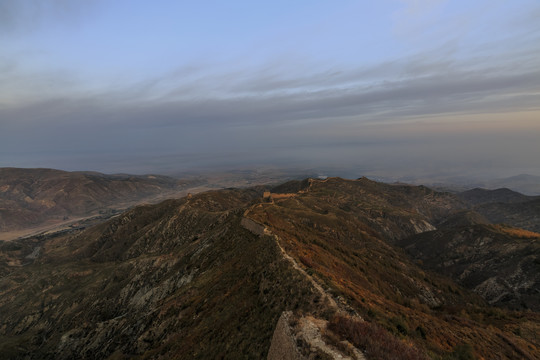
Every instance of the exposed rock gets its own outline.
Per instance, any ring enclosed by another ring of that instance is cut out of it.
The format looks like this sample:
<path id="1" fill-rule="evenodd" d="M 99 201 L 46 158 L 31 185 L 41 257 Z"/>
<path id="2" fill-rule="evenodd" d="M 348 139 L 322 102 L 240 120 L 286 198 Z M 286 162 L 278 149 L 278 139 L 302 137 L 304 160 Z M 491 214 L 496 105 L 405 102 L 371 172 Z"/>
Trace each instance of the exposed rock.
<path id="1" fill-rule="evenodd" d="M 540 311 L 540 272 L 537 267 L 540 262 L 540 234 L 500 225 L 475 225 L 453 229 L 448 229 L 429 232 L 413 236 L 399 243 L 415 258 L 422 261 L 424 266 L 451 276 L 465 286 L 475 291 L 492 304 L 505 306 L 515 309 L 529 308 Z"/>

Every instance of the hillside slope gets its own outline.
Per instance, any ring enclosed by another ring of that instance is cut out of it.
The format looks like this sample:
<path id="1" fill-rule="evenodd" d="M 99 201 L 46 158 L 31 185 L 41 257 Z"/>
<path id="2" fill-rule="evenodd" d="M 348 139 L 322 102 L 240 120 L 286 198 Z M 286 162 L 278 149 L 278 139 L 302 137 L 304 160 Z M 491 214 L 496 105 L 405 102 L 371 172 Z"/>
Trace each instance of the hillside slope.
<path id="1" fill-rule="evenodd" d="M 540 232 L 540 198 L 537 196 L 529 196 L 504 188 L 493 190 L 489 190 L 477 188 L 456 194 L 460 199 L 470 206 L 468 207 L 483 216 L 492 223 L 505 223 L 520 228 L 536 232 Z"/>
<path id="2" fill-rule="evenodd" d="M 480 294 L 492 304 L 501 305 L 516 309 L 532 309 L 540 312 L 540 234 L 501 225 L 475 225 L 451 229 L 432 231 L 412 236 L 400 242 L 412 257 L 421 261 L 425 267 L 445 274 L 453 278 L 464 286 Z"/>
<path id="3" fill-rule="evenodd" d="M 364 178 L 354 181 L 331 178 L 325 181 L 311 180 L 309 185 L 290 197 L 271 196 L 265 203 L 252 206 L 247 216 L 264 225 L 277 236 L 282 248 L 342 301 L 346 303 L 358 314 L 426 352 L 431 357 L 441 356 L 464 344 L 472 344 L 477 355 L 486 358 L 533 358 L 540 355 L 538 342 L 533 334 L 539 329 L 538 315 L 531 315 L 530 320 L 524 320 L 523 315 L 508 315 L 502 310 L 493 311 L 480 299 L 446 278 L 423 270 L 399 249 L 391 245 L 411 236 L 435 229 L 432 224 L 440 222 L 464 204 L 450 194 L 438 193 L 424 187 L 399 186 L 377 183 Z M 526 336 L 518 337 L 508 331 L 522 331 Z M 279 189 L 295 189 L 290 185 Z M 499 315 L 505 313 L 503 321 Z M 368 330 L 363 336 L 370 336 Z M 352 325 L 343 325 L 350 329 Z"/>
<path id="4" fill-rule="evenodd" d="M 144 200 L 148 200 L 160 195 L 171 195 L 185 188 L 191 183 L 167 177 L 150 175 L 144 176 L 122 175 L 108 175 L 90 172 L 68 172 L 50 169 L 36 169 L 0 168 L 0 232 L 36 227 L 46 224 L 51 224 L 78 217 L 84 217 L 110 211 L 110 208 L 122 209 Z"/>
<path id="5" fill-rule="evenodd" d="M 536 232 L 540 232 L 540 199 L 533 200 L 521 203 L 489 203 L 476 206 L 474 209 L 488 219 L 493 223 L 505 223 L 516 227 L 525 229 Z"/>
<path id="6" fill-rule="evenodd" d="M 524 313 L 492 308 L 479 296 L 458 285 L 450 279 L 422 269 L 395 244 L 411 236 L 428 231 L 462 204 L 454 195 L 435 192 L 424 187 L 385 185 L 365 179 L 349 180 L 331 178 L 286 184 L 263 197 L 266 188 L 212 191 L 154 205 L 139 206 L 103 224 L 73 234 L 20 240 L 0 244 L 0 314 L 0 353 L 11 359 L 129 358 L 154 359 L 220 359 L 265 358 L 269 354 L 299 359 L 341 358 L 358 359 L 457 359 L 463 354 L 492 359 L 532 359 L 540 357 L 540 343 L 536 336 L 540 328 L 540 316 L 534 312 Z M 272 339 L 278 339 L 290 349 L 285 355 L 279 352 Z"/>
<path id="7" fill-rule="evenodd" d="M 240 225 L 244 206 L 260 194 L 254 191 L 223 191 L 180 200 L 167 201 L 158 205 L 138 207 L 119 218 L 74 236 L 54 238 L 44 243 L 41 254 L 31 265 L 11 268 L 9 274 L 0 279 L 0 314 L 0 352 L 10 358 L 55 359 L 125 357 L 192 359 L 235 358 L 263 358 L 268 350 L 274 326 L 283 310 L 300 308 L 311 310 L 316 296 L 306 281 L 281 257 L 277 245 L 268 237 L 258 237 Z"/>

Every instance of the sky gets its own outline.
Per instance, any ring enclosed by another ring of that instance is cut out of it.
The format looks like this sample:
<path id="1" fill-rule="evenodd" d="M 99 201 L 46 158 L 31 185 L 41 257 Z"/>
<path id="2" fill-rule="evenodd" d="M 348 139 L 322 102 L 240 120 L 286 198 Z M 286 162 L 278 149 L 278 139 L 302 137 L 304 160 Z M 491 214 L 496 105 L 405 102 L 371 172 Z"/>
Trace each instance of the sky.
<path id="1" fill-rule="evenodd" d="M 524 173 L 540 176 L 540 1 L 387 0 L 373 1 L 291 1 L 45 0 L 0 0 L 0 167 L 46 167 L 70 170 L 91 170 L 112 173 L 178 173 L 187 170 L 269 166 L 349 169 L 353 171 L 399 176 L 426 174 L 509 176 Z"/>

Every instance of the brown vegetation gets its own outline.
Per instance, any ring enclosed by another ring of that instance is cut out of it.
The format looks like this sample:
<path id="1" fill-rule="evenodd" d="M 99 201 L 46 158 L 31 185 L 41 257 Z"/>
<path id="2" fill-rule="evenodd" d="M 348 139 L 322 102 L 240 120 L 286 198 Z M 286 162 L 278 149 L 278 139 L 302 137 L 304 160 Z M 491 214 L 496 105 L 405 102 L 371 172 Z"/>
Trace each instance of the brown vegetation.
<path id="1" fill-rule="evenodd" d="M 516 228 L 503 225 L 493 225 L 496 229 L 513 237 L 516 237 L 522 239 L 540 239 L 540 233 L 538 233 L 530 231 L 523 229 Z"/>
<path id="2" fill-rule="evenodd" d="M 427 355 L 413 344 L 408 344 L 396 337 L 380 326 L 369 322 L 353 320 L 353 319 L 337 315 L 328 323 L 328 329 L 346 339 L 358 348 L 363 350 L 366 356 L 370 359 L 418 360 L 428 360 Z"/>
<path id="3" fill-rule="evenodd" d="M 34 169 L 0 168 L 0 232 L 4 232 L 46 226 L 53 227 L 59 223 L 66 223 L 73 219 L 106 213 L 113 209 L 124 209 L 142 201 L 163 200 L 163 195 L 172 197 L 190 186 L 194 186 L 196 182 L 183 181 L 163 176 L 108 175 L 92 172 L 69 172 L 50 169 Z"/>
<path id="4" fill-rule="evenodd" d="M 513 358 L 514 348 L 497 335 L 505 328 L 528 326 L 538 323 L 538 316 L 529 319 L 501 310 L 504 316 L 494 315 L 483 300 L 447 278 L 423 271 L 400 250 L 389 244 L 397 239 L 413 235 L 418 229 L 412 223 L 420 224 L 424 221 L 436 221 L 461 205 L 450 194 L 435 193 L 422 187 L 384 185 L 364 179 L 353 181 L 330 179 L 324 182 L 314 180 L 309 190 L 291 199 L 285 199 L 251 209 L 248 216 L 267 227 L 280 238 L 281 246 L 337 297 L 350 305 L 360 315 L 417 347 L 433 357 L 449 356 L 460 344 L 474 344 L 474 353 L 485 358 Z M 524 338 L 513 334 L 507 334 L 520 349 L 540 355 L 540 343 L 532 337 Z"/>
<path id="5" fill-rule="evenodd" d="M 381 184 L 365 179 L 353 181 L 331 178 L 325 181 L 312 180 L 285 184 L 277 193 L 296 194 L 266 202 L 261 198 L 266 188 L 213 191 L 178 200 L 170 200 L 157 205 L 140 206 L 96 227 L 76 233 L 15 242 L 0 247 L 0 258 L 14 262 L 0 266 L 0 350 L 4 356 L 14 358 L 35 357 L 65 359 L 77 357 L 232 359 L 266 357 L 278 317 L 287 309 L 299 315 L 330 321 L 328 336 L 336 335 L 336 343 L 346 340 L 363 349 L 368 357 L 406 359 L 430 357 L 434 359 L 502 358 L 540 358 L 540 315 L 534 311 L 514 312 L 488 306 L 484 300 L 448 278 L 423 269 L 395 244 L 411 236 L 433 229 L 433 225 L 463 204 L 452 195 L 421 187 Z M 39 256 L 29 256 L 40 246 Z M 358 315 L 366 321 L 355 320 Z"/>

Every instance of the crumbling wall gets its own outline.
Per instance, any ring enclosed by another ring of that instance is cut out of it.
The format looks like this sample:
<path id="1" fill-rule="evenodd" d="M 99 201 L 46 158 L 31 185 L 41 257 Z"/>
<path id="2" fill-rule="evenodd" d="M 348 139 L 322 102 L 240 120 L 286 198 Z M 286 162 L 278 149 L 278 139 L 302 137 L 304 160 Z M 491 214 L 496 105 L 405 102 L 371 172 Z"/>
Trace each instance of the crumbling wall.
<path id="1" fill-rule="evenodd" d="M 290 323 L 290 319 L 293 314 L 289 311 L 287 312 L 283 312 L 278 321 L 272 339 L 267 359 L 270 360 L 303 360 L 306 358 L 300 354 L 297 348 L 295 338 L 293 335 Z"/>

